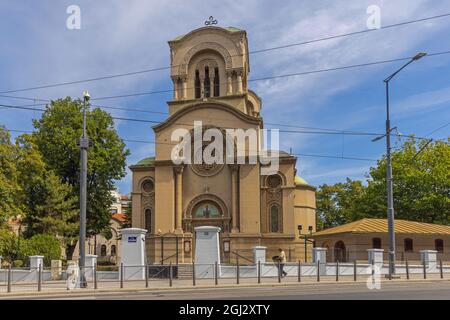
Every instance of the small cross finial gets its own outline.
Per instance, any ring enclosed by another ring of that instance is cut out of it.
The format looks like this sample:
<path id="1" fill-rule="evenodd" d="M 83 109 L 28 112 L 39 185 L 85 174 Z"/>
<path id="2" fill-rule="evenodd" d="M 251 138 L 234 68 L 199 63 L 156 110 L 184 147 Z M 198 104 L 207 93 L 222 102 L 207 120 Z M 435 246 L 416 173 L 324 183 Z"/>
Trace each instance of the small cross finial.
<path id="1" fill-rule="evenodd" d="M 210 16 L 208 20 L 206 22 L 205 20 L 205 25 L 208 26 L 214 25 L 218 24 L 218 21 L 213 18 L 213 16 Z"/>

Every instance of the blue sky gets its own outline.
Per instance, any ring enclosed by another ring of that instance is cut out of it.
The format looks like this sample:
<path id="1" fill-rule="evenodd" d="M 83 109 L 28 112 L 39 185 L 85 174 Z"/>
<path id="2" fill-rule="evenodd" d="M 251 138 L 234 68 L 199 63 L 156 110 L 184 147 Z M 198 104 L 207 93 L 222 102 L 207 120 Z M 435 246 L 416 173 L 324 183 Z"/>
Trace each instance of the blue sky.
<path id="1" fill-rule="evenodd" d="M 366 10 L 369 5 L 378 5 L 381 9 L 381 26 L 450 12 L 450 2 L 429 0 L 351 1 L 322 0 L 277 2 L 268 0 L 224 1 L 143 1 L 23 1 L 0 2 L 0 30 L 2 42 L 0 53 L 0 91 L 127 72 L 169 65 L 170 59 L 167 41 L 198 27 L 212 14 L 219 22 L 219 26 L 233 26 L 247 30 L 250 51 L 365 29 L 368 16 Z M 383 132 L 385 123 L 385 101 L 383 79 L 404 62 L 388 64 L 273 80 L 253 82 L 249 85 L 263 100 L 263 115 L 265 122 L 334 129 Z M 450 17 L 326 41 L 251 55 L 251 78 L 306 71 L 411 56 L 420 51 L 435 52 L 450 50 Z M 424 136 L 450 121 L 450 54 L 423 59 L 404 70 L 392 83 L 392 121 L 401 133 Z M 167 70 L 133 76 L 47 89 L 13 93 L 15 96 L 51 99 L 68 96 L 78 97 L 88 88 L 93 98 L 118 94 L 171 89 L 172 85 Z M 329 155 L 378 159 L 384 152 L 384 142 L 371 143 L 370 137 L 281 133 L 281 148 L 296 153 Z M 351 160 L 299 157 L 297 165 L 298 173 L 313 185 L 342 181 L 347 177 L 363 180 L 373 162 Z M 101 101 L 104 105 L 166 112 L 171 93 Z M 31 118 L 39 116 L 40 112 L 0 109 L 0 123 L 11 129 L 32 130 Z M 153 133 L 148 123 L 117 122 L 117 129 L 123 139 L 153 140 Z M 128 165 L 154 154 L 154 145 L 129 143 L 130 154 Z M 81 8 L 81 30 L 66 29 L 66 8 L 73 3 Z M 112 111 L 113 115 L 162 121 L 166 116 L 125 111 Z M 131 173 L 117 184 L 122 193 L 130 192 Z M 0 103 L 20 105 L 30 103 L 24 100 L 0 98 Z M 434 134 L 433 138 L 448 137 L 450 130 L 449 125 Z"/>

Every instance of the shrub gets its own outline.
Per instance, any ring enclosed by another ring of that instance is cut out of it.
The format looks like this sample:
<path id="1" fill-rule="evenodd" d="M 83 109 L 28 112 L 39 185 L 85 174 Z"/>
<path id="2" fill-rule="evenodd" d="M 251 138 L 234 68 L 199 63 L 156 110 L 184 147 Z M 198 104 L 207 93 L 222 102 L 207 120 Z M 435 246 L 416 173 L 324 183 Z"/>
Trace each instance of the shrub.
<path id="1" fill-rule="evenodd" d="M 23 267 L 24 263 L 22 260 L 14 260 L 13 263 L 13 267 L 18 268 L 19 268 Z"/>
<path id="2" fill-rule="evenodd" d="M 44 256 L 44 265 L 50 266 L 52 259 L 60 259 L 61 255 L 61 247 L 60 243 L 54 236 L 47 234 L 37 234 L 26 240 L 21 240 L 21 246 L 20 250 L 22 255 L 26 257 L 36 255 L 40 255 Z"/>

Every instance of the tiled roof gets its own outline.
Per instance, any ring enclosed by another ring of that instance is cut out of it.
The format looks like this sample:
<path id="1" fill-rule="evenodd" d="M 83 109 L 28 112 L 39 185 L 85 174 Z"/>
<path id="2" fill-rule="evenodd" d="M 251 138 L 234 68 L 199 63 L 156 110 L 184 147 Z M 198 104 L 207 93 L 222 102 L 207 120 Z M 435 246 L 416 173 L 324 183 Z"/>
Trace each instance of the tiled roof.
<path id="1" fill-rule="evenodd" d="M 360 220 L 314 233 L 313 236 L 318 236 L 331 235 L 345 233 L 388 233 L 387 219 L 378 219 L 366 218 Z M 395 232 L 402 234 L 431 234 L 450 235 L 450 226 L 404 220 L 395 219 Z"/>
<path id="2" fill-rule="evenodd" d="M 126 215 L 122 213 L 117 213 L 112 215 L 112 218 L 120 222 L 120 223 L 124 223 L 126 220 Z"/>

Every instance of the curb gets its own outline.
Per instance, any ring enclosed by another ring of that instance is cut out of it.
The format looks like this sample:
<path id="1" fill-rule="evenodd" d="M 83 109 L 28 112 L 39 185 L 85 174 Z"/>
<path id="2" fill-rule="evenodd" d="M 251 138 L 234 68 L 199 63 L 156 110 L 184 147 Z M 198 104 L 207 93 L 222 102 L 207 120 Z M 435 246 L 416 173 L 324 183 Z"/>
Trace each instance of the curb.
<path id="1" fill-rule="evenodd" d="M 31 292 L 27 291 L 7 293 L 0 293 L 0 300 L 5 298 L 9 299 L 30 297 L 31 298 L 48 298 L 57 297 L 61 298 L 80 297 L 84 297 L 90 295 L 108 296 L 110 294 L 137 292 L 155 292 L 162 291 L 166 292 L 177 291 L 190 291 L 198 289 L 226 289 L 249 288 L 256 288 L 261 287 L 265 288 L 284 287 L 297 287 L 301 288 L 306 286 L 308 287 L 334 284 L 343 285 L 349 285 L 365 283 L 368 280 L 351 281 L 339 281 L 303 282 L 281 283 L 242 284 L 240 285 L 233 284 L 213 285 L 201 285 L 186 287 L 167 287 L 137 288 L 89 289 L 84 289 L 82 292 L 78 291 L 64 291 L 64 290 L 49 292 Z M 380 283 L 421 283 L 448 282 L 450 279 L 400 279 L 392 280 L 382 279 Z"/>

